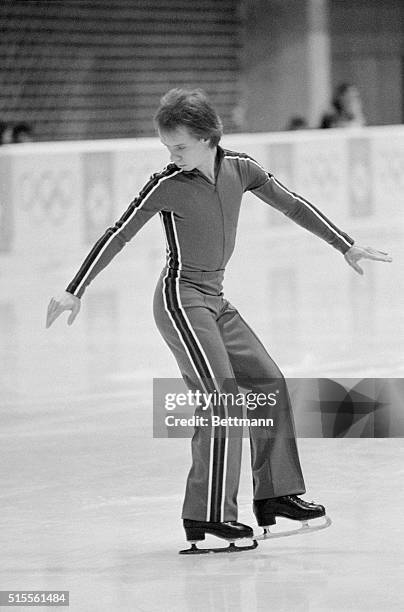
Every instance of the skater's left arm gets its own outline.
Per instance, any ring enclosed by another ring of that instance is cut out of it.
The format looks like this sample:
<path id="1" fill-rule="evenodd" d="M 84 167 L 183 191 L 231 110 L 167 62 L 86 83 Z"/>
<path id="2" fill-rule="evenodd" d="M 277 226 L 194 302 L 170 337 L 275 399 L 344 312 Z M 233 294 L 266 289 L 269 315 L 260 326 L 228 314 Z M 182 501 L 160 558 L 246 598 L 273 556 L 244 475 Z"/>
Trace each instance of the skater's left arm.
<path id="1" fill-rule="evenodd" d="M 348 264 L 357 272 L 362 275 L 364 270 L 356 263 L 361 259 L 368 259 L 386 262 L 391 262 L 392 258 L 385 252 L 369 247 L 364 247 L 354 244 L 354 240 L 333 223 L 318 209 L 311 203 L 301 196 L 291 191 L 281 183 L 271 174 L 265 171 L 258 163 L 251 159 L 245 166 L 248 173 L 246 177 L 247 181 L 247 189 L 251 191 L 262 200 L 269 204 L 306 229 L 324 240 L 343 254 Z"/>
<path id="2" fill-rule="evenodd" d="M 323 213 L 307 200 L 301 196 L 291 191 L 281 183 L 272 175 L 263 171 L 262 182 L 258 187 L 251 189 L 252 193 L 262 200 L 278 210 L 293 221 L 324 240 L 345 255 L 345 253 L 354 245 L 354 239 L 340 229 L 327 218 Z"/>

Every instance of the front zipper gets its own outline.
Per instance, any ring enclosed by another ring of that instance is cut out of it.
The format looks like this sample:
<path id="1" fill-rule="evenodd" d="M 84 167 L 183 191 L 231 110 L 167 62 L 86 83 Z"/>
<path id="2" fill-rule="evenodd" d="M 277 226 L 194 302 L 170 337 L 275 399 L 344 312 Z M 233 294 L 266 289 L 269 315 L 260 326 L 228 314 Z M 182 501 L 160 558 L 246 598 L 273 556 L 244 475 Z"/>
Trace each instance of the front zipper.
<path id="1" fill-rule="evenodd" d="M 220 267 L 221 270 L 224 266 L 225 254 L 225 222 L 223 208 L 221 200 L 218 192 L 215 186 L 215 192 L 217 196 L 217 200 L 218 200 L 221 213 L 222 223 L 222 257 Z"/>

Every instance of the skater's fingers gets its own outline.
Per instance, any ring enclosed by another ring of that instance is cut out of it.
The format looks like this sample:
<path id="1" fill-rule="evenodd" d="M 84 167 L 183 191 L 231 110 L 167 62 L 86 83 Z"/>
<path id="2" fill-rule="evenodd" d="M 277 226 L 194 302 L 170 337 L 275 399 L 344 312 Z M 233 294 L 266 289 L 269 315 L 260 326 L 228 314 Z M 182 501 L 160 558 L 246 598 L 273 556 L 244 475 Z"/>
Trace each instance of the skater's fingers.
<path id="1" fill-rule="evenodd" d="M 47 313 L 46 324 L 46 328 L 48 328 L 52 323 L 54 319 L 55 305 L 53 298 L 52 298 L 48 306 Z"/>
<path id="2" fill-rule="evenodd" d="M 68 307 L 62 300 L 58 299 L 52 298 L 50 302 L 49 307 L 52 312 L 58 311 L 62 312 Z"/>
<path id="3" fill-rule="evenodd" d="M 358 274 L 363 275 L 364 273 L 363 269 L 356 263 L 356 261 L 349 259 L 347 259 L 348 264 L 355 270 Z"/>
<path id="4" fill-rule="evenodd" d="M 48 307 L 46 326 L 46 328 L 50 327 L 55 320 L 66 308 L 64 307 L 59 303 L 55 301 L 53 302 L 55 303 L 50 303 Z"/>
<path id="5" fill-rule="evenodd" d="M 67 325 L 72 325 L 80 310 L 80 301 L 74 303 L 71 314 L 69 315 L 67 323 L 69 324 Z"/>
<path id="6" fill-rule="evenodd" d="M 388 262 L 392 262 L 392 258 L 385 253 L 371 249 L 369 249 L 364 256 L 366 258 L 373 260 Z"/>
<path id="7" fill-rule="evenodd" d="M 371 247 L 367 247 L 367 250 L 372 253 L 375 254 L 384 255 L 388 256 L 388 253 L 383 251 L 378 250 Z"/>
<path id="8" fill-rule="evenodd" d="M 48 311 L 52 312 L 57 306 L 57 304 L 53 297 L 49 303 L 48 307 Z"/>
<path id="9" fill-rule="evenodd" d="M 48 311 L 47 315 L 46 324 L 46 328 L 49 328 L 58 316 L 55 311 L 51 312 Z"/>

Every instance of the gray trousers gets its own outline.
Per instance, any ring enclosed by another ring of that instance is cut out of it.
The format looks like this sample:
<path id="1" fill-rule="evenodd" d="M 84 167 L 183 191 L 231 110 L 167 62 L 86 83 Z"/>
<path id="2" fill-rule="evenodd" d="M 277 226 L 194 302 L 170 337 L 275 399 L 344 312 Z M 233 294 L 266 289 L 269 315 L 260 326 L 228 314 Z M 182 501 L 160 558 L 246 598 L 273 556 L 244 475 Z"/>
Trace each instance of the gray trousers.
<path id="1" fill-rule="evenodd" d="M 260 405 L 253 410 L 246 410 L 248 419 L 272 419 L 273 426 L 249 426 L 254 500 L 306 492 L 297 450 L 294 424 L 289 395 L 284 378 L 258 338 L 236 310 L 223 296 L 222 289 L 223 271 L 207 272 L 191 272 L 165 268 L 160 277 L 154 296 L 154 314 L 157 327 L 174 355 L 188 388 L 220 397 L 220 392 L 235 397 L 240 396 L 240 388 L 251 397 L 261 397 Z M 242 406 L 238 403 L 214 401 L 208 414 L 223 418 L 227 425 L 196 426 L 192 441 L 192 464 L 187 481 L 182 518 L 216 522 L 237 520 L 237 497 L 240 475 L 242 443 L 242 427 L 237 424 L 229 426 L 229 416 L 243 418 Z M 277 402 L 263 400 L 271 395 Z M 199 407 L 195 414 L 202 415 Z"/>

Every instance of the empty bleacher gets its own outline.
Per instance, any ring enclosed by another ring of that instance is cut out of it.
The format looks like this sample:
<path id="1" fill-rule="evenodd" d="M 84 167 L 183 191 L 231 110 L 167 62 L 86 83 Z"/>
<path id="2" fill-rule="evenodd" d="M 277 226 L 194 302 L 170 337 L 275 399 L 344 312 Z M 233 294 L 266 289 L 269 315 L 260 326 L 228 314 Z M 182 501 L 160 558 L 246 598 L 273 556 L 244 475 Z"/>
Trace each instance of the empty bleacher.
<path id="1" fill-rule="evenodd" d="M 3 0 L 0 6 L 0 120 L 10 122 L 28 121 L 34 125 L 36 140 L 86 139 L 146 136 L 153 134 L 152 114 L 164 92 L 174 86 L 203 87 L 219 110 L 227 130 L 232 127 L 232 110 L 237 103 L 240 43 L 239 38 L 240 18 L 236 0 L 198 0 L 197 4 L 190 0 L 71 0 L 37 1 Z"/>

